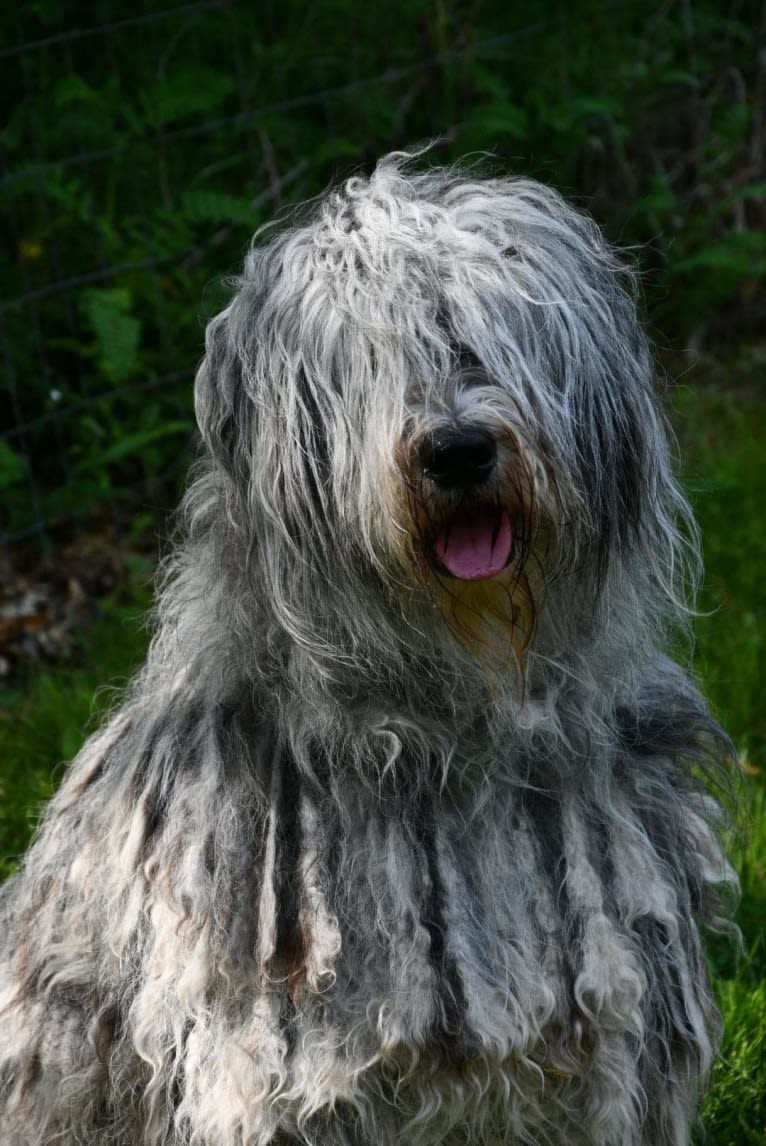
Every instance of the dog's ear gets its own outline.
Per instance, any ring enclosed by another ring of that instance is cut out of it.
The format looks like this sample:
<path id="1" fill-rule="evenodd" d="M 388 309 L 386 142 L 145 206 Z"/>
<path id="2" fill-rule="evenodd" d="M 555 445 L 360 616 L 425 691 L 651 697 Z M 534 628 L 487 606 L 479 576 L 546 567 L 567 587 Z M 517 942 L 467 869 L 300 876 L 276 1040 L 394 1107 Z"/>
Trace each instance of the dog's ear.
<path id="1" fill-rule="evenodd" d="M 209 322 L 205 337 L 205 356 L 198 370 L 195 382 L 195 411 L 198 424 L 206 449 L 216 463 L 232 476 L 246 466 L 249 470 L 251 433 L 252 405 L 247 396 L 244 384 L 241 355 L 232 331 L 232 315 L 233 303 Z M 248 448 L 243 449 L 243 443 L 248 443 Z"/>
<path id="2" fill-rule="evenodd" d="M 673 470 L 672 432 L 655 390 L 653 357 L 637 313 L 636 303 L 615 274 L 603 298 L 608 305 L 589 315 L 595 337 L 590 342 L 599 352 L 584 368 L 572 398 L 570 414 L 599 574 L 603 575 L 615 555 L 634 576 L 651 579 L 656 587 L 652 599 L 670 606 L 670 613 L 678 616 L 695 593 L 700 574 L 699 537 L 693 513 Z"/>
<path id="3" fill-rule="evenodd" d="M 566 301 L 548 316 L 550 369 L 558 381 L 563 422 L 556 431 L 586 512 L 588 532 L 602 566 L 612 554 L 663 547 L 671 536 L 670 517 L 684 505 L 672 471 L 667 423 L 654 390 L 653 356 L 639 317 L 633 272 L 620 260 L 593 226 L 577 219 L 571 226 L 569 273 Z"/>
<path id="4" fill-rule="evenodd" d="M 599 349 L 577 387 L 573 388 L 570 413 L 584 492 L 598 549 L 606 556 L 614 544 L 627 547 L 636 541 L 656 492 L 656 451 L 664 436 L 651 383 L 651 361 L 646 341 L 636 321 L 632 300 L 618 296 L 613 299 L 609 313 L 614 330 L 605 332 L 601 344 L 594 339 L 591 345 Z"/>

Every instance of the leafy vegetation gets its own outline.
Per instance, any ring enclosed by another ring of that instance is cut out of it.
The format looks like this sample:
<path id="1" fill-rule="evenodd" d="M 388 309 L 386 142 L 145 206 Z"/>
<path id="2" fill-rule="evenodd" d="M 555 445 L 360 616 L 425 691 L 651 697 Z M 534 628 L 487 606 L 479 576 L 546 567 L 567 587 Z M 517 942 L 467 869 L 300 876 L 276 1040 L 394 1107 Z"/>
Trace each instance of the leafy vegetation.
<path id="1" fill-rule="evenodd" d="M 498 0 L 393 0 L 384 6 L 329 0 L 314 4 L 204 0 L 163 8 L 152 2 L 120 21 L 82 4 L 33 0 L 3 9 L 0 90 L 9 109 L 1 137 L 0 189 L 11 240 L 0 247 L 0 341 L 5 351 L 8 384 L 0 399 L 0 489 L 5 490 L 5 527 L 13 535 L 99 508 L 122 520 L 173 504 L 179 456 L 189 451 L 191 371 L 201 352 L 203 320 L 227 297 L 220 275 L 236 271 L 253 230 L 288 204 L 316 193 L 335 177 L 396 148 L 441 136 L 434 162 L 491 150 L 502 168 L 543 177 L 586 204 L 620 242 L 641 245 L 651 318 L 663 335 L 693 343 L 746 336 L 764 316 L 760 286 L 766 273 L 762 116 L 758 101 L 766 66 L 758 48 L 756 0 L 675 2 L 648 9 L 640 0 L 584 0 L 558 7 L 536 0 L 515 7 Z"/>

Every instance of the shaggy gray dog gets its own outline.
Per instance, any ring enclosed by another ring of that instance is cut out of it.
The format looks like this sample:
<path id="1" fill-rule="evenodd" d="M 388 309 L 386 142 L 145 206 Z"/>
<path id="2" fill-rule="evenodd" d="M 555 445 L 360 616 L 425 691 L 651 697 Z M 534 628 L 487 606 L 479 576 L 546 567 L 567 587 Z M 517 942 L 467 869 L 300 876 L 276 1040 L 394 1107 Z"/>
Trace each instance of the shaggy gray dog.
<path id="1" fill-rule="evenodd" d="M 0 1124 L 6 1145 L 389 1146 L 400 1143 L 621 1145 L 686 1143 L 720 1034 L 698 928 L 724 925 L 732 875 L 718 844 L 719 815 L 699 776 L 724 764 L 729 745 L 685 675 L 663 651 L 684 624 L 697 561 L 695 528 L 670 466 L 665 426 L 651 389 L 651 365 L 626 273 L 593 224 L 539 184 L 446 171 L 415 172 L 405 156 L 387 157 L 369 180 L 354 177 L 294 225 L 252 249 L 232 304 L 210 324 L 195 399 L 207 456 L 185 500 L 186 537 L 166 568 L 151 654 L 122 706 L 74 761 L 21 869 L 1 899 Z"/>

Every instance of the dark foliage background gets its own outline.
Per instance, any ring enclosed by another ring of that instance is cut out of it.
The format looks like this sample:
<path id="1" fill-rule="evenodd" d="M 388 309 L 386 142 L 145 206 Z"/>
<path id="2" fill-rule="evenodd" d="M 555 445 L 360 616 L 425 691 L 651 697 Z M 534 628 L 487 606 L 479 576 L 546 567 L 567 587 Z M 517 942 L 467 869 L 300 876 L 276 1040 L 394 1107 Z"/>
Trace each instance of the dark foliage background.
<path id="1" fill-rule="evenodd" d="M 501 167 L 550 181 L 588 207 L 621 244 L 639 244 L 651 319 L 663 340 L 697 349 L 751 336 L 765 312 L 760 288 L 766 269 L 764 138 L 766 74 L 759 5 L 751 0 L 676 0 L 655 6 L 636 0 L 582 0 L 558 6 L 539 0 L 516 6 L 500 0 L 392 0 L 381 6 L 346 1 L 202 0 L 167 8 L 146 0 L 135 5 L 29 0 L 4 7 L 0 19 L 0 90 L 3 109 L 0 184 L 6 239 L 0 246 L 0 341 L 6 381 L 0 400 L 0 494 L 5 538 L 50 537 L 62 523 L 79 530 L 96 515 L 139 533 L 155 513 L 175 500 L 180 459 L 189 455 L 191 377 L 201 351 L 204 320 L 223 302 L 222 273 L 236 271 L 253 230 L 291 202 L 316 194 L 337 177 L 391 149 L 442 136 L 435 162 L 490 150 Z"/>

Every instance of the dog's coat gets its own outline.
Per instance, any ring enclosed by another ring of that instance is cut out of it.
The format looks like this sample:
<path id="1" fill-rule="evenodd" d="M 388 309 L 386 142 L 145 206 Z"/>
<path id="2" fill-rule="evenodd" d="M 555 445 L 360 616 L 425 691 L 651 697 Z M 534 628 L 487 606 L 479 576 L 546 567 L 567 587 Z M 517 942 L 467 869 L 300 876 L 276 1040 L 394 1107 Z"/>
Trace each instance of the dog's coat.
<path id="1" fill-rule="evenodd" d="M 206 456 L 185 501 L 186 536 L 166 569 L 150 657 L 120 709 L 75 759 L 19 872 L 3 892 L 0 922 L 0 1127 L 8 1146 L 230 1146 L 550 1143 L 571 1146 L 681 1146 L 688 1138 L 719 1035 L 698 926 L 722 924 L 732 874 L 717 843 L 719 812 L 699 776 L 722 766 L 729 746 L 689 680 L 664 651 L 681 626 L 697 556 L 695 527 L 673 475 L 629 278 L 592 223 L 535 183 L 413 169 L 396 155 L 328 197 L 301 221 L 252 249 L 232 304 L 210 324 L 195 396 Z"/>

